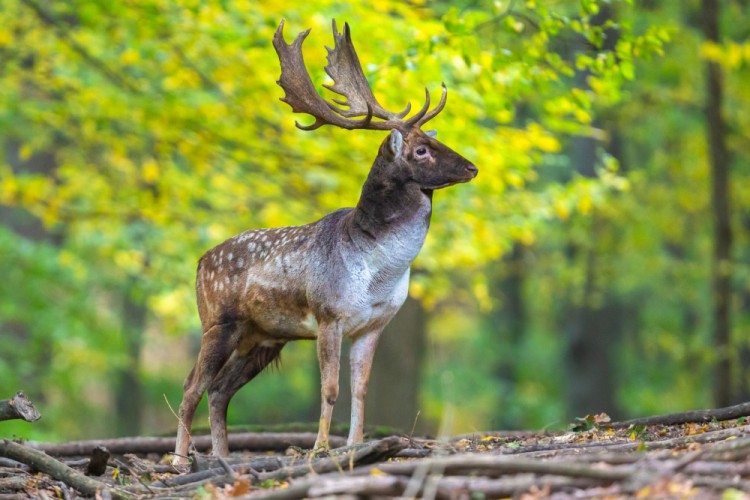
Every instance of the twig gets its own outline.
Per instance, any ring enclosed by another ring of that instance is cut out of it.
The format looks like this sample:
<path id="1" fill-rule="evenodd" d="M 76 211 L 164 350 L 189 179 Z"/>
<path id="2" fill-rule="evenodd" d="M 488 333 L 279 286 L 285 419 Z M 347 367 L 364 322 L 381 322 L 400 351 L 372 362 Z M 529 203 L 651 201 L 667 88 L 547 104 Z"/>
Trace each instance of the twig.
<path id="1" fill-rule="evenodd" d="M 188 452 L 195 451 L 195 447 L 193 441 L 191 433 L 191 429 L 186 426 L 183 421 L 179 416 L 174 410 L 167 397 L 165 393 L 163 393 L 163 397 L 168 408 L 173 415 L 178 421 L 178 426 L 182 427 L 185 431 L 187 436 L 189 445 Z M 187 458 L 186 456 L 181 458 Z"/>
<path id="2" fill-rule="evenodd" d="M 265 473 L 261 473 L 259 479 L 263 481 L 270 480 L 287 480 L 302 476 L 310 472 L 317 474 L 341 470 L 345 467 L 350 467 L 365 465 L 384 460 L 393 456 L 406 446 L 406 440 L 394 436 L 355 447 L 348 453 L 332 456 L 314 463 L 285 467 L 276 471 Z"/>
<path id="3" fill-rule="evenodd" d="M 222 468 L 226 473 L 227 478 L 232 482 L 234 482 L 236 478 L 236 476 L 232 468 L 223 457 L 217 457 L 218 461 Z"/>
<path id="4" fill-rule="evenodd" d="M 154 482 L 151 486 L 161 488 L 169 488 L 194 483 L 218 476 L 222 475 L 225 471 L 223 467 L 218 467 L 191 473 L 185 474 Z M 259 477 L 257 470 L 278 470 L 284 465 L 277 457 L 268 457 L 254 460 L 247 463 L 242 463 L 230 465 L 231 470 L 239 472 L 245 470 L 250 470 L 254 472 L 253 476 Z"/>

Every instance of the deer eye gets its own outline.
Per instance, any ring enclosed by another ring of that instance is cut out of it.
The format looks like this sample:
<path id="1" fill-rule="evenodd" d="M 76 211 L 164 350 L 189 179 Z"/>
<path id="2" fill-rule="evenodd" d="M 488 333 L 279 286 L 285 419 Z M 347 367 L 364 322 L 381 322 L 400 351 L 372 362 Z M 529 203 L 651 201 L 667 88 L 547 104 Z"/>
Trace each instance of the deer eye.
<path id="1" fill-rule="evenodd" d="M 416 151 L 417 156 L 425 156 L 427 153 L 427 148 L 422 146 L 422 147 L 417 148 Z"/>

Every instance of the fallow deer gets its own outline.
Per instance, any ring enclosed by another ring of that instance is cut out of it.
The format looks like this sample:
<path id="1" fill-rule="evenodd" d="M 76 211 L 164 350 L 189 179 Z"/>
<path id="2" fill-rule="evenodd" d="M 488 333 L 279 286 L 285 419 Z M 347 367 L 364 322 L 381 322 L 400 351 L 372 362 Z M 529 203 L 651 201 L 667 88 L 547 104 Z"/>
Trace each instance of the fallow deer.
<path id="1" fill-rule="evenodd" d="M 272 40 L 282 66 L 279 83 L 292 110 L 316 118 L 310 126 L 296 126 L 307 131 L 327 124 L 348 130 L 361 129 L 389 131 L 368 174 L 356 208 L 343 208 L 304 226 L 249 230 L 231 238 L 208 251 L 199 261 L 196 284 L 197 300 L 203 332 L 200 354 L 184 385 L 184 397 L 180 407 L 175 463 L 183 463 L 188 451 L 189 432 L 197 405 L 207 390 L 213 455 L 228 455 L 226 413 L 230 399 L 243 386 L 277 358 L 286 342 L 303 339 L 316 340 L 321 380 L 321 415 L 315 447 L 328 447 L 330 419 L 338 391 L 341 339 L 350 339 L 352 405 L 348 444 L 362 443 L 364 402 L 374 353 L 381 332 L 407 298 L 411 264 L 422 247 L 430 224 L 433 190 L 472 180 L 477 174 L 476 166 L 435 139 L 435 131 L 424 132 L 419 128 L 443 110 L 448 93 L 444 84 L 440 103 L 431 111 L 429 90 L 422 109 L 406 120 L 410 105 L 398 113 L 386 111 L 373 96 L 354 49 L 348 23 L 341 34 L 333 21 L 334 49 L 328 48 L 328 63 L 325 70 L 335 83 L 325 87 L 345 98 L 328 104 L 317 92 L 305 67 L 301 46 L 311 29 L 301 32 L 290 45 L 283 39 L 283 19 Z"/>

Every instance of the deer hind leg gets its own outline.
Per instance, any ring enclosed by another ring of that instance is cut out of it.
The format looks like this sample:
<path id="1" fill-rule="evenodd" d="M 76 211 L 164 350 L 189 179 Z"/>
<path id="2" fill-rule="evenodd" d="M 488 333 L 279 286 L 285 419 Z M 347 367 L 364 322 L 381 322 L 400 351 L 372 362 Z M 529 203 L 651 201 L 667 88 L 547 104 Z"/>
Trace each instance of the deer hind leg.
<path id="1" fill-rule="evenodd" d="M 208 387 L 209 415 L 212 440 L 212 453 L 217 456 L 227 456 L 229 452 L 227 432 L 227 411 L 230 400 L 238 390 L 262 371 L 271 363 L 279 358 L 280 352 L 285 344 L 280 343 L 270 346 L 255 346 L 245 353 L 241 354 L 237 351 L 233 352 L 229 359 Z"/>
<path id="2" fill-rule="evenodd" d="M 184 396 L 178 412 L 179 419 L 175 453 L 173 464 L 182 464 L 187 462 L 189 435 L 196 409 L 202 398 L 203 394 L 229 358 L 237 343 L 236 328 L 232 322 L 211 327 L 203 335 L 200 352 L 195 365 L 186 379 L 184 386 Z"/>
<path id="3" fill-rule="evenodd" d="M 339 374 L 342 331 L 337 321 L 321 326 L 320 332 L 317 343 L 318 358 L 320 367 L 321 383 L 321 415 L 319 423 L 319 429 L 314 447 L 329 448 L 329 432 L 332 413 L 338 395 L 339 385 Z"/>

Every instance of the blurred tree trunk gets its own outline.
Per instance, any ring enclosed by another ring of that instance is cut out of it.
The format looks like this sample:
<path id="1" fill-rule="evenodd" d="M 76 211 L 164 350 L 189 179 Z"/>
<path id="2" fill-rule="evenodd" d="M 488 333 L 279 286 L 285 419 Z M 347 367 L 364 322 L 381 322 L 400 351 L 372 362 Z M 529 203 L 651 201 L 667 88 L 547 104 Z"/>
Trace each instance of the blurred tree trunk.
<path id="1" fill-rule="evenodd" d="M 147 315 L 147 309 L 143 303 L 136 302 L 131 295 L 133 286 L 125 291 L 122 314 L 123 337 L 127 359 L 124 365 L 116 371 L 115 398 L 115 425 L 117 434 L 123 436 L 140 435 L 144 402 L 142 381 L 140 375 L 141 354 Z"/>
<path id="2" fill-rule="evenodd" d="M 566 325 L 568 344 L 566 360 L 568 380 L 568 407 L 572 417 L 602 412 L 614 415 L 618 413 L 616 398 L 618 384 L 615 375 L 616 364 L 612 356 L 622 333 L 623 308 L 621 303 L 611 295 L 599 289 L 597 285 L 600 265 L 597 250 L 597 239 L 604 231 L 613 231 L 595 212 L 590 217 L 590 233 L 587 243 L 572 244 L 569 250 L 572 259 L 581 258 L 584 272 L 584 285 L 579 303 L 569 303 Z M 596 171 L 598 141 L 592 138 L 579 136 L 573 140 L 571 156 L 577 171 L 581 176 L 593 178 L 597 176 Z M 599 14 L 592 19 L 592 24 L 603 25 L 613 17 L 609 5 L 602 5 Z M 605 31 L 605 39 L 602 50 L 613 51 L 617 41 L 617 33 L 611 29 Z M 576 78 L 581 88 L 588 88 L 588 72 L 578 71 Z M 584 39 L 577 44 L 580 51 L 596 52 L 596 48 L 592 46 Z"/>
<path id="3" fill-rule="evenodd" d="M 730 215 L 729 178 L 730 157 L 726 142 L 726 123 L 722 112 L 723 98 L 723 85 L 721 69 L 717 62 L 706 60 L 706 97 L 705 110 L 712 188 L 712 204 L 714 223 L 714 247 L 712 267 L 713 331 L 715 350 L 717 354 L 714 385 L 714 404 L 718 406 L 729 406 L 732 400 L 730 343 L 731 329 L 731 311 L 732 235 Z M 720 6 L 719 0 L 703 0 L 702 7 L 703 30 L 706 40 L 718 44 L 722 43 L 719 26 Z"/>
<path id="4" fill-rule="evenodd" d="M 616 364 L 612 356 L 622 334 L 623 308 L 619 301 L 597 288 L 597 275 L 599 267 L 596 240 L 602 232 L 612 230 L 605 227 L 605 221 L 592 213 L 590 224 L 590 241 L 584 246 L 572 245 L 570 252 L 572 260 L 582 255 L 585 278 L 580 303 L 569 303 L 566 324 L 568 346 L 566 359 L 568 386 L 568 407 L 572 417 L 603 412 L 613 415 L 619 414 L 616 399 L 618 385 L 615 376 Z M 586 138 L 577 138 L 573 157 L 582 175 L 593 175 L 596 141 Z"/>
<path id="5" fill-rule="evenodd" d="M 734 400 L 738 402 L 745 402 L 750 401 L 750 336 L 745 334 L 739 339 L 738 369 L 737 384 L 737 388 Z M 746 289 L 742 292 L 741 306 L 741 310 L 746 312 L 750 310 L 750 290 Z M 747 216 L 743 226 L 749 235 L 750 233 L 750 216 Z"/>
<path id="6" fill-rule="evenodd" d="M 374 360 L 366 402 L 365 415 L 365 426 L 381 425 L 393 427 L 406 433 L 411 432 L 416 420 L 416 429 L 423 433 L 425 421 L 416 418 L 420 409 L 419 390 L 422 378 L 422 369 L 426 340 L 426 322 L 427 316 L 419 301 L 409 297 L 401 309 L 385 329 L 380 339 Z M 342 353 L 339 396 L 334 412 L 335 420 L 348 423 L 351 404 L 348 350 L 348 342 Z"/>
<path id="7" fill-rule="evenodd" d="M 13 370 L 23 373 L 24 387 L 8 388 L 14 390 L 22 389 L 41 405 L 47 401 L 46 387 L 41 383 L 40 372 L 34 366 L 42 366 L 52 358 L 53 343 L 46 339 L 35 342 L 27 325 L 15 322 L 0 324 L 0 331 L 15 337 L 20 345 L 19 351 L 24 353 L 16 359 L 28 361 L 31 357 L 37 360 L 29 366 L 26 362 L 17 364 L 15 359 L 10 358 L 6 361 L 18 366 Z M 0 223 L 22 238 L 35 242 L 42 242 L 57 246 L 61 244 L 63 236 L 61 231 L 49 232 L 40 219 L 22 208 L 0 205 Z M 46 151 L 37 152 L 24 161 L 20 156 L 21 144 L 13 139 L 4 143 L 4 158 L 14 173 L 29 172 L 50 176 L 54 175 L 57 165 L 54 154 Z M 28 365 L 27 369 L 21 368 Z"/>
<path id="8" fill-rule="evenodd" d="M 488 271 L 492 277 L 491 294 L 493 298 L 499 299 L 499 303 L 486 317 L 486 325 L 489 330 L 497 334 L 499 352 L 495 354 L 496 361 L 495 376 L 499 382 L 500 390 L 498 408 L 513 408 L 512 399 L 515 394 L 515 388 L 518 383 L 518 352 L 521 340 L 527 328 L 527 312 L 523 292 L 527 271 L 525 259 L 526 249 L 521 243 L 515 243 L 512 252 L 504 259 L 492 264 Z M 523 428 L 524 424 L 512 411 L 502 411 L 494 415 L 490 424 L 491 428 L 504 429 Z"/>

